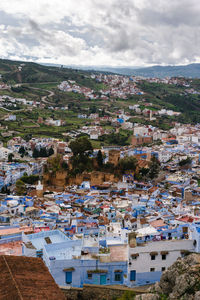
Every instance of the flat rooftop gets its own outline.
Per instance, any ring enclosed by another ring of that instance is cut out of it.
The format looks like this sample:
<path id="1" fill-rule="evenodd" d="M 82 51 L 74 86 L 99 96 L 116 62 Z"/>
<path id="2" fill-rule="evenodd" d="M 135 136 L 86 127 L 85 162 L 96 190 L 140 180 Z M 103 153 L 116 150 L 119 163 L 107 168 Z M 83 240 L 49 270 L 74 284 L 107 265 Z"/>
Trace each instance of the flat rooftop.
<path id="1" fill-rule="evenodd" d="M 64 243 L 71 240 L 69 238 L 65 236 L 65 234 L 58 230 L 52 230 L 50 231 L 44 231 L 33 234 L 31 234 L 27 236 L 28 238 L 36 249 L 38 250 L 44 248 L 45 245 L 52 244 Z"/>

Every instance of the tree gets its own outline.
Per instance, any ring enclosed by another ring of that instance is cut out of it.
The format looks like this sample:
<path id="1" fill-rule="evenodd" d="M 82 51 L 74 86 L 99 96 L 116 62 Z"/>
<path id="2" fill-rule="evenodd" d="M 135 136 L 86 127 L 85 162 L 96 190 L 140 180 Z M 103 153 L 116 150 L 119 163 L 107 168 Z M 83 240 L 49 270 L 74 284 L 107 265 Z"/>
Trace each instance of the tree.
<path id="1" fill-rule="evenodd" d="M 16 185 L 16 191 L 17 195 L 24 195 L 26 190 L 26 188 L 25 184 L 22 180 L 18 179 L 20 180 L 17 180 Z"/>
<path id="2" fill-rule="evenodd" d="M 123 157 L 125 158 L 120 159 L 118 163 L 117 168 L 120 172 L 120 173 L 124 174 L 127 171 L 135 171 L 137 167 L 137 159 L 135 157 L 131 156 L 130 157 L 128 156 Z"/>
<path id="3" fill-rule="evenodd" d="M 72 151 L 74 156 L 79 155 L 87 155 L 92 154 L 93 150 L 92 144 L 91 144 L 90 140 L 86 137 L 80 137 L 74 141 L 70 142 L 69 147 Z"/>
<path id="4" fill-rule="evenodd" d="M 55 175 L 57 171 L 66 171 L 68 169 L 68 165 L 67 164 L 63 159 L 62 155 L 60 154 L 55 155 L 57 156 L 52 156 L 48 158 L 47 162 L 48 163 L 44 165 L 44 173 L 48 173 L 48 172 L 52 174 L 53 175 Z"/>
<path id="5" fill-rule="evenodd" d="M 9 195 L 7 194 L 10 194 L 10 190 L 6 187 L 8 186 L 3 186 L 1 190 L 1 193 Z"/>
<path id="6" fill-rule="evenodd" d="M 182 160 L 179 162 L 179 166 L 182 166 L 180 167 L 191 165 L 192 161 L 193 160 L 189 157 L 187 157 L 187 158 Z"/>
<path id="7" fill-rule="evenodd" d="M 151 159 L 150 167 L 149 168 L 148 177 L 151 179 L 153 179 L 157 177 L 159 173 L 160 169 L 160 163 L 156 157 L 154 155 Z"/>
<path id="8" fill-rule="evenodd" d="M 50 156 L 54 154 L 54 151 L 52 147 L 51 147 L 48 152 L 48 156 Z"/>
<path id="9" fill-rule="evenodd" d="M 24 147 L 25 146 L 21 146 L 19 149 L 18 153 L 22 155 L 20 156 L 24 156 L 24 155 L 26 151 Z"/>
<path id="10" fill-rule="evenodd" d="M 103 156 L 101 150 L 99 150 L 97 154 L 97 162 L 99 167 L 102 167 L 103 165 Z"/>
<path id="11" fill-rule="evenodd" d="M 47 149 L 45 147 L 41 147 L 39 151 L 39 157 L 48 157 Z"/>
<path id="12" fill-rule="evenodd" d="M 39 152 L 37 148 L 35 147 L 33 151 L 33 156 L 32 154 L 33 158 L 38 158 L 39 156 Z"/>
<path id="13" fill-rule="evenodd" d="M 22 181 L 27 184 L 36 184 L 34 183 L 38 182 L 39 178 L 39 175 L 32 175 L 28 176 L 25 172 L 24 175 L 19 179 Z"/>
<path id="14" fill-rule="evenodd" d="M 87 137 L 80 137 L 70 143 L 69 146 L 71 149 L 73 153 L 73 158 L 72 156 L 71 162 L 73 167 L 70 173 L 73 176 L 86 170 L 88 170 L 88 171 L 92 169 L 92 161 L 89 156 L 93 152 L 93 148 L 91 143 L 88 139 Z"/>
<path id="15" fill-rule="evenodd" d="M 13 160 L 14 154 L 13 153 L 9 153 L 8 156 L 8 162 L 12 162 Z"/>
<path id="16" fill-rule="evenodd" d="M 27 134 L 24 136 L 24 140 L 27 142 L 32 138 L 32 134 Z"/>

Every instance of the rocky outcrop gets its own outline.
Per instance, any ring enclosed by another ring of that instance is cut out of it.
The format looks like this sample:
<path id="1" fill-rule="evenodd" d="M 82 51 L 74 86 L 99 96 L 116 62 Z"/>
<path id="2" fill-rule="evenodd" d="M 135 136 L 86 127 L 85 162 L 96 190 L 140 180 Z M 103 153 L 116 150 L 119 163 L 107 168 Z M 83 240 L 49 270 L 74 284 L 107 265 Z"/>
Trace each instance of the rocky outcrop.
<path id="1" fill-rule="evenodd" d="M 141 295 L 136 297 L 136 300 L 179 300 L 200 300 L 200 254 L 193 253 L 189 255 L 184 258 L 180 258 L 170 267 L 164 272 L 159 283 L 157 283 L 149 289 L 150 294 Z"/>

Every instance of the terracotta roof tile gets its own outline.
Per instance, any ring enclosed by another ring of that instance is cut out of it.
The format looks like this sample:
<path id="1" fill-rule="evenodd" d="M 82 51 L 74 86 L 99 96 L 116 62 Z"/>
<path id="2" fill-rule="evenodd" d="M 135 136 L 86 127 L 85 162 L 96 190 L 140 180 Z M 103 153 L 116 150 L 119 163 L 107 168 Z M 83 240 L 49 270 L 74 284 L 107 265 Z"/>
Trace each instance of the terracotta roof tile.
<path id="1" fill-rule="evenodd" d="M 42 300 L 46 299 L 53 300 L 64 300 L 65 298 L 62 292 L 57 285 L 48 270 L 48 269 L 40 258 L 35 258 L 16 256 L 4 256 L 0 256 L 0 300 L 9 300 L 13 299 L 18 300 L 25 300 L 23 299 L 35 300 L 33 299 Z"/>

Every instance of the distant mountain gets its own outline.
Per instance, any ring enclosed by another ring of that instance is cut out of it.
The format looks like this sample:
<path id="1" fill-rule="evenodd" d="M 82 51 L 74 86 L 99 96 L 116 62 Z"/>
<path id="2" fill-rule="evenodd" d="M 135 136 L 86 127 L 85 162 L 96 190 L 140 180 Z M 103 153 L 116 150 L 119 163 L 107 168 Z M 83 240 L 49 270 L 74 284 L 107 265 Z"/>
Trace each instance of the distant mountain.
<path id="1" fill-rule="evenodd" d="M 95 67 L 95 71 L 96 70 L 102 71 L 101 70 L 120 74 L 125 75 L 131 75 L 147 77 L 157 77 L 161 78 L 168 77 L 175 77 L 180 76 L 190 78 L 188 77 L 195 78 L 200 78 L 200 64 L 188 64 L 190 65 L 180 66 L 156 66 L 144 68 L 120 67 L 121 68 L 115 67 Z"/>

